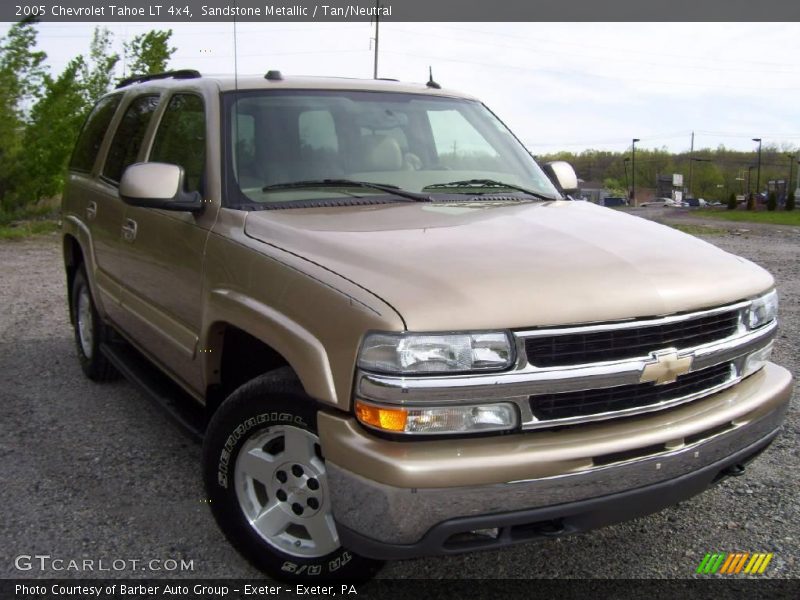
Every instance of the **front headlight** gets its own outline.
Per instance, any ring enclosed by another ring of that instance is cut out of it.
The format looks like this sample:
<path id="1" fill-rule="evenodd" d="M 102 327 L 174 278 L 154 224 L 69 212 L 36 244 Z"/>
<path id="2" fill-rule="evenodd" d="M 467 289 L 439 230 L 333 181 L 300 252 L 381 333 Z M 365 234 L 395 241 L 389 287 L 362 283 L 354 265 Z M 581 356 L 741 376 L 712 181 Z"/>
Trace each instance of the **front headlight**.
<path id="1" fill-rule="evenodd" d="M 513 349 L 509 334 L 505 332 L 478 333 L 421 334 L 401 333 L 370 333 L 365 338 L 359 355 L 358 366 L 364 370 L 398 374 L 460 373 L 478 371 L 499 371 L 507 368 L 513 364 Z"/>
<path id="2" fill-rule="evenodd" d="M 756 329 L 772 321 L 777 318 L 778 306 L 778 297 L 776 289 L 752 301 L 751 305 L 746 312 L 746 324 L 749 329 Z"/>

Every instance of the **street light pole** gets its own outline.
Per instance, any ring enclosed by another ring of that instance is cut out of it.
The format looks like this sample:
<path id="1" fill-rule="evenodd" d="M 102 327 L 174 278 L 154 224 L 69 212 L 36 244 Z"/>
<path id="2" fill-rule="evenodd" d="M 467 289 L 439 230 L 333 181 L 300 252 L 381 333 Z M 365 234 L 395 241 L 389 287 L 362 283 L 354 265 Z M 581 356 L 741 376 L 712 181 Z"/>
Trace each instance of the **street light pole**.
<path id="1" fill-rule="evenodd" d="M 758 195 L 760 192 L 760 178 L 761 162 L 762 138 L 752 138 L 752 141 L 758 142 L 758 150 L 757 173 L 757 185 L 756 194 Z"/>
<path id="2" fill-rule="evenodd" d="M 633 206 L 636 206 L 635 199 L 635 143 L 641 140 L 638 138 L 632 138 L 631 165 L 631 187 L 630 196 Z"/>
<path id="3" fill-rule="evenodd" d="M 794 189 L 791 187 L 792 183 L 793 175 L 793 167 L 796 157 L 794 154 L 787 154 L 785 155 L 789 158 L 790 162 L 789 178 L 786 185 L 785 192 L 785 199 L 789 200 L 788 199 L 790 191 Z"/>
<path id="4" fill-rule="evenodd" d="M 751 192 L 751 174 L 752 170 L 757 167 L 755 165 L 752 165 L 748 166 L 747 187 L 747 191 L 748 197 Z"/>

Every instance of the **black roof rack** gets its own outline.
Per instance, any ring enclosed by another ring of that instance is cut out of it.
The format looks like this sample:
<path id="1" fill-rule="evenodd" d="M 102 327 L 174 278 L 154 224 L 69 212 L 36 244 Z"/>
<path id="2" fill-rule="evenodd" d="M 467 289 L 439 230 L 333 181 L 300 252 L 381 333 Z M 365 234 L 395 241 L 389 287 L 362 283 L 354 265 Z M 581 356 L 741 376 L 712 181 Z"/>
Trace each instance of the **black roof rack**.
<path id="1" fill-rule="evenodd" d="M 122 80 L 117 84 L 116 88 L 124 87 L 136 83 L 140 83 L 152 80 L 172 78 L 175 79 L 192 79 L 202 77 L 199 71 L 191 69 L 180 69 L 182 70 L 177 70 L 145 75 L 137 75 L 126 78 Z"/>

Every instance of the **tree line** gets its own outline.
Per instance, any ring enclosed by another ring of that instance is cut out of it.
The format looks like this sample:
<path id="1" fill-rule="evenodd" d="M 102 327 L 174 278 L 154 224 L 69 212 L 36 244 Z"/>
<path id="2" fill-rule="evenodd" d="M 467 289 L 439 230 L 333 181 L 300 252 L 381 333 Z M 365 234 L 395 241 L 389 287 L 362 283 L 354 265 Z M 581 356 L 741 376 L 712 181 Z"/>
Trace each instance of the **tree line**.
<path id="1" fill-rule="evenodd" d="M 57 196 L 63 188 L 68 160 L 83 122 L 96 101 L 114 87 L 121 58 L 113 49 L 113 36 L 107 28 L 95 28 L 86 53 L 72 57 L 60 73 L 52 74 L 46 63 L 47 53 L 37 49 L 37 32 L 35 19 L 13 23 L 6 36 L 0 39 L 0 223 L 25 215 L 27 210 L 42 199 Z M 175 49 L 168 44 L 173 30 L 154 30 L 136 36 L 123 44 L 127 71 L 133 74 L 149 74 L 164 71 Z"/>
<path id="2" fill-rule="evenodd" d="M 756 152 L 737 151 L 720 146 L 715 149 L 700 149 L 693 152 L 672 153 L 664 149 L 636 149 L 634 161 L 629 151 L 617 152 L 594 150 L 586 150 L 579 153 L 561 152 L 537 156 L 540 161 L 562 160 L 570 162 L 574 167 L 579 178 L 587 182 L 598 182 L 615 195 L 625 196 L 630 189 L 635 161 L 635 180 L 637 188 L 657 188 L 658 177 L 682 173 L 684 185 L 694 197 L 725 202 L 731 194 L 740 195 L 756 194 L 766 191 L 770 180 L 788 182 L 791 168 L 792 181 L 787 187 L 784 183 L 775 191 L 778 196 L 797 187 L 798 167 L 798 149 L 788 146 L 764 145 L 761 156 L 760 191 L 758 188 L 758 158 Z"/>
<path id="3" fill-rule="evenodd" d="M 116 84 L 121 57 L 113 51 L 113 35 L 105 28 L 95 28 L 86 54 L 74 56 L 60 73 L 52 74 L 46 64 L 47 55 L 37 48 L 36 20 L 26 20 L 12 25 L 6 36 L 0 39 L 0 224 L 21 215 L 42 199 L 57 196 L 63 188 L 68 160 L 83 121 L 95 102 Z M 731 196 L 765 191 L 769 180 L 788 180 L 792 160 L 793 182 L 798 180 L 797 148 L 764 145 L 761 158 L 760 190 L 757 189 L 756 154 L 720 147 L 672 154 L 665 149 L 636 149 L 635 178 L 638 188 L 656 188 L 658 177 L 681 173 L 692 196 L 725 201 Z M 615 195 L 626 195 L 634 177 L 630 152 L 586 150 L 579 153 L 561 152 L 538 156 L 541 161 L 566 160 L 573 164 L 579 177 L 588 182 L 598 182 Z M 173 30 L 152 30 L 123 43 L 126 70 L 132 74 L 147 74 L 165 71 L 175 48 L 168 45 Z"/>

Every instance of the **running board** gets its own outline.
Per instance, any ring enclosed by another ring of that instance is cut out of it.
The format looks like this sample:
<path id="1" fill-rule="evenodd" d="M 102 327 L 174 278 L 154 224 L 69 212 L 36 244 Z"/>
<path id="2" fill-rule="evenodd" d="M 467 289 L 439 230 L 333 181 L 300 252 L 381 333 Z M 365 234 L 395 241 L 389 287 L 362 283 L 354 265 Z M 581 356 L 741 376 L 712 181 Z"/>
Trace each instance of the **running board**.
<path id="1" fill-rule="evenodd" d="M 206 427 L 205 413 L 202 406 L 178 385 L 151 363 L 137 350 L 125 342 L 102 343 L 100 349 L 118 371 L 128 380 L 139 388 L 180 427 L 180 429 L 194 441 L 201 442 L 204 436 Z"/>

